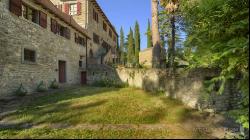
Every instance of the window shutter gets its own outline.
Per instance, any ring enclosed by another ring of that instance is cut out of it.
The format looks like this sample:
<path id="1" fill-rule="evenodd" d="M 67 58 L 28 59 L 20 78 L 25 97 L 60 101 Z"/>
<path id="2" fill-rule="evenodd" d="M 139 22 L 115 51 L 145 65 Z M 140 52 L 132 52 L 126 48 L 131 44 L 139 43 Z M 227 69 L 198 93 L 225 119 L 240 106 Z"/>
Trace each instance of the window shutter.
<path id="1" fill-rule="evenodd" d="M 79 2 L 77 2 L 77 15 L 81 15 L 81 3 Z"/>
<path id="2" fill-rule="evenodd" d="M 67 14 L 69 14 L 69 4 L 64 4 L 64 12 Z"/>
<path id="3" fill-rule="evenodd" d="M 21 16 L 22 14 L 22 0 L 10 0 L 9 3 L 9 7 L 11 12 L 18 16 Z"/>
<path id="4" fill-rule="evenodd" d="M 47 28 L 47 15 L 44 13 L 40 11 L 40 26 L 44 28 Z"/>
<path id="5" fill-rule="evenodd" d="M 51 19 L 51 31 L 56 34 L 58 32 L 57 25 L 57 21 L 53 19 Z"/>

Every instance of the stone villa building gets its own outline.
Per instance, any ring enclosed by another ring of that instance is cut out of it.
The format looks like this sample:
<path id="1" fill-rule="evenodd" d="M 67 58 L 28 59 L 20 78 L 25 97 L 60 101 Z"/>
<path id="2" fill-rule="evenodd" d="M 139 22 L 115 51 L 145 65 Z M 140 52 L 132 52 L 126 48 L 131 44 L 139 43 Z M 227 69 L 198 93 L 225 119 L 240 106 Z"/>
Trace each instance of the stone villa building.
<path id="1" fill-rule="evenodd" d="M 117 47 L 118 35 L 114 27 L 109 20 L 99 5 L 96 0 L 52 0 L 52 1 L 58 8 L 59 9 L 65 13 L 70 15 L 74 18 L 77 23 L 87 30 L 88 30 L 90 36 L 91 36 L 92 40 L 89 41 L 88 48 L 89 59 L 88 60 L 89 64 L 110 64 L 115 63 L 119 61 L 119 59 L 117 51 Z"/>
<path id="2" fill-rule="evenodd" d="M 48 0 L 0 0 L 0 95 L 12 93 L 18 89 L 21 84 L 30 91 L 36 90 L 38 84 L 42 81 L 48 86 L 55 80 L 59 82 L 63 86 L 78 84 L 86 84 L 86 80 L 88 49 L 88 42 L 92 39 L 89 35 L 86 29 L 82 28 L 71 16 L 62 12 Z"/>

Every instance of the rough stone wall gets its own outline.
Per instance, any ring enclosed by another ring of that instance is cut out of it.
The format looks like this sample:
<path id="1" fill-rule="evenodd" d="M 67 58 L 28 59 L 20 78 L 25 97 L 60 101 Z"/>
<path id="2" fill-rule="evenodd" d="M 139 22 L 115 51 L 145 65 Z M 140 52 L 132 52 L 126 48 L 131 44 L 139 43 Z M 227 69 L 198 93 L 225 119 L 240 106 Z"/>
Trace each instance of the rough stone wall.
<path id="1" fill-rule="evenodd" d="M 237 107 L 237 103 L 240 99 L 239 95 L 235 89 L 236 89 L 231 82 L 226 85 L 224 93 L 221 95 L 219 95 L 214 92 L 210 93 L 211 94 L 206 94 L 204 90 L 204 83 L 205 79 L 213 77 L 217 75 L 217 72 L 212 70 L 206 69 L 197 69 L 190 72 L 186 72 L 182 69 L 178 70 L 175 78 L 173 79 L 167 76 L 168 74 L 167 70 L 157 69 L 138 69 L 118 68 L 115 70 L 109 69 L 111 70 L 96 67 L 96 68 L 92 69 L 92 74 L 89 73 L 88 80 L 93 82 L 105 78 L 109 78 L 117 81 L 118 82 L 123 82 L 127 83 L 132 87 L 141 88 L 148 91 L 156 91 L 163 92 L 167 95 L 180 100 L 186 105 L 192 108 L 201 109 L 211 109 L 215 111 L 225 111 Z M 108 76 L 104 77 L 106 72 L 108 72 Z M 170 87 L 174 87 L 173 91 Z"/>
<path id="2" fill-rule="evenodd" d="M 101 55 L 99 55 L 103 52 L 102 41 L 103 41 L 107 42 L 112 48 L 116 48 L 117 44 L 113 39 L 113 35 L 112 38 L 109 35 L 109 30 L 110 28 L 108 24 L 107 23 L 106 19 L 104 19 L 102 15 L 93 4 L 90 0 L 78 0 L 80 2 L 81 2 L 82 7 L 81 10 L 81 15 L 74 15 L 73 17 L 77 23 L 83 27 L 84 28 L 88 30 L 89 34 L 92 39 L 88 42 L 88 53 L 90 52 L 90 48 L 91 49 L 94 55 L 92 58 L 88 58 L 91 59 L 96 59 L 91 61 L 89 63 L 101 64 Z M 103 58 L 103 63 L 109 63 L 113 61 L 113 56 L 111 51 L 110 49 Z M 51 1 L 55 4 L 61 3 L 59 4 L 68 3 L 76 3 L 78 1 L 77 0 L 68 0 L 64 1 L 60 0 L 53 0 Z M 97 34 L 99 37 L 100 43 L 98 44 L 96 44 L 93 40 L 93 33 Z M 96 22 L 93 18 L 93 8 L 98 14 L 99 22 Z M 104 31 L 103 28 L 103 21 L 105 21 L 107 25 L 107 31 Z M 64 7 L 62 7 L 62 11 L 64 11 Z M 112 30 L 112 34 L 115 35 L 113 31 Z"/>
<path id="3" fill-rule="evenodd" d="M 79 84 L 80 82 L 80 72 L 79 65 L 80 55 L 86 56 L 86 51 L 85 47 L 80 46 L 74 43 L 73 33 L 74 35 L 73 29 L 69 27 L 71 30 L 71 40 L 68 40 L 58 35 L 56 35 L 50 31 L 50 17 L 54 18 L 53 15 L 48 13 L 42 9 L 42 7 L 37 6 L 38 9 L 48 14 L 48 25 L 47 29 L 45 29 L 36 24 L 26 20 L 21 17 L 18 17 L 11 13 L 9 11 L 6 7 L 8 0 L 2 0 L 0 3 L 0 45 L 0 96 L 3 96 L 7 94 L 12 94 L 19 87 L 21 83 L 30 91 L 34 91 L 39 83 L 43 80 L 48 86 L 55 78 L 58 82 L 58 61 L 61 60 L 66 61 L 66 77 L 67 83 L 64 85 Z M 31 49 L 36 51 L 36 64 L 28 64 L 23 62 L 23 52 L 22 52 L 24 48 Z M 60 23 L 62 24 L 67 27 L 67 24 Z M 31 3 L 32 1 L 26 1 Z"/>
<path id="4" fill-rule="evenodd" d="M 98 61 L 99 61 L 98 64 L 102 63 L 101 62 L 101 59 L 98 54 L 102 51 L 102 41 L 104 41 L 106 42 L 114 48 L 118 45 L 117 44 L 109 35 L 109 30 L 110 28 L 108 24 L 107 25 L 107 31 L 104 31 L 103 28 L 103 21 L 106 21 L 103 17 L 101 13 L 97 9 L 90 0 L 86 0 L 88 1 L 87 18 L 88 19 L 87 24 L 87 28 L 89 32 L 91 37 L 93 37 L 93 33 L 95 33 L 100 36 L 100 44 L 98 44 L 94 43 L 93 39 L 91 40 L 89 49 L 92 49 L 94 53 L 95 57 L 97 57 Z M 104 61 L 102 62 L 112 62 L 112 56 L 111 49 L 104 58 Z M 93 18 L 93 10 L 94 8 L 97 13 L 98 11 L 98 15 L 99 21 L 98 24 Z M 112 30 L 112 34 L 114 35 L 114 33 Z"/>
<path id="5" fill-rule="evenodd" d="M 145 50 L 144 50 L 139 53 L 139 62 L 140 64 L 145 66 L 148 67 L 152 67 L 152 65 L 153 57 L 152 59 L 153 54 L 152 56 L 153 50 L 153 48 L 149 48 Z"/>

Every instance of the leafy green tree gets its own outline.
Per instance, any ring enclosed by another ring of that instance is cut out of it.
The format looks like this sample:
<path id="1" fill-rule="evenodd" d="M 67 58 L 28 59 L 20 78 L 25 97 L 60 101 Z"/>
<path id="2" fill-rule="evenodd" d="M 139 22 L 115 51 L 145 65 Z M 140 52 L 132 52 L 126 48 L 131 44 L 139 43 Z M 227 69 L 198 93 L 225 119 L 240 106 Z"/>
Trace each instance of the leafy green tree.
<path id="1" fill-rule="evenodd" d="M 135 60 L 136 66 L 139 66 L 139 59 L 140 45 L 140 31 L 138 22 L 136 20 L 135 29 Z"/>
<path id="2" fill-rule="evenodd" d="M 228 81 L 237 80 L 237 85 L 243 97 L 239 109 L 232 111 L 232 115 L 236 118 L 238 122 L 242 124 L 245 128 L 249 128 L 249 57 L 249 0 L 198 0 L 200 1 L 192 0 L 182 0 L 180 5 L 185 21 L 185 28 L 187 32 L 187 39 L 185 43 L 185 55 L 189 62 L 191 67 L 196 67 L 215 68 L 220 69 L 220 75 L 212 79 L 210 85 L 210 90 L 214 86 L 216 82 L 220 82 L 221 86 L 218 93 L 223 93 L 225 85 Z"/>
<path id="3" fill-rule="evenodd" d="M 128 38 L 128 52 L 127 57 L 128 65 L 131 66 L 133 65 L 134 59 L 134 50 L 135 52 L 134 45 L 134 41 L 133 32 L 131 28 L 130 27 L 130 32 Z"/>
<path id="4" fill-rule="evenodd" d="M 126 59 L 126 52 L 125 47 L 124 36 L 124 32 L 122 27 L 121 26 L 120 33 L 120 48 L 121 58 L 121 62 L 124 66 L 125 65 Z"/>
<path id="5" fill-rule="evenodd" d="M 153 46 L 152 43 L 152 34 L 150 22 L 148 19 L 148 25 L 146 34 L 147 36 L 147 48 L 151 48 Z"/>

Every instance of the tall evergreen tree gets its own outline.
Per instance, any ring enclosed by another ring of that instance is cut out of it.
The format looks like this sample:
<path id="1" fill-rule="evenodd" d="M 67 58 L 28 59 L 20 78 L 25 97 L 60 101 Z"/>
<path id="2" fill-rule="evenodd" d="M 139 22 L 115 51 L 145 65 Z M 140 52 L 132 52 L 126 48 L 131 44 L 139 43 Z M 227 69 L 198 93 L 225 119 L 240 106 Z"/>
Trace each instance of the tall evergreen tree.
<path id="1" fill-rule="evenodd" d="M 126 57 L 125 54 L 125 47 L 124 36 L 124 32 L 122 27 L 121 26 L 120 33 L 120 48 L 121 58 L 121 62 L 124 66 Z"/>
<path id="2" fill-rule="evenodd" d="M 147 34 L 147 48 L 151 48 L 152 46 L 152 34 L 150 22 L 148 19 L 148 26 L 146 36 Z"/>
<path id="3" fill-rule="evenodd" d="M 135 29 L 135 62 L 138 67 L 139 64 L 139 59 L 140 45 L 140 31 L 138 22 L 136 20 Z"/>
<path id="4" fill-rule="evenodd" d="M 128 49 L 127 60 L 130 67 L 133 63 L 134 59 L 134 43 L 133 32 L 131 28 L 130 27 L 130 32 L 128 38 Z"/>

